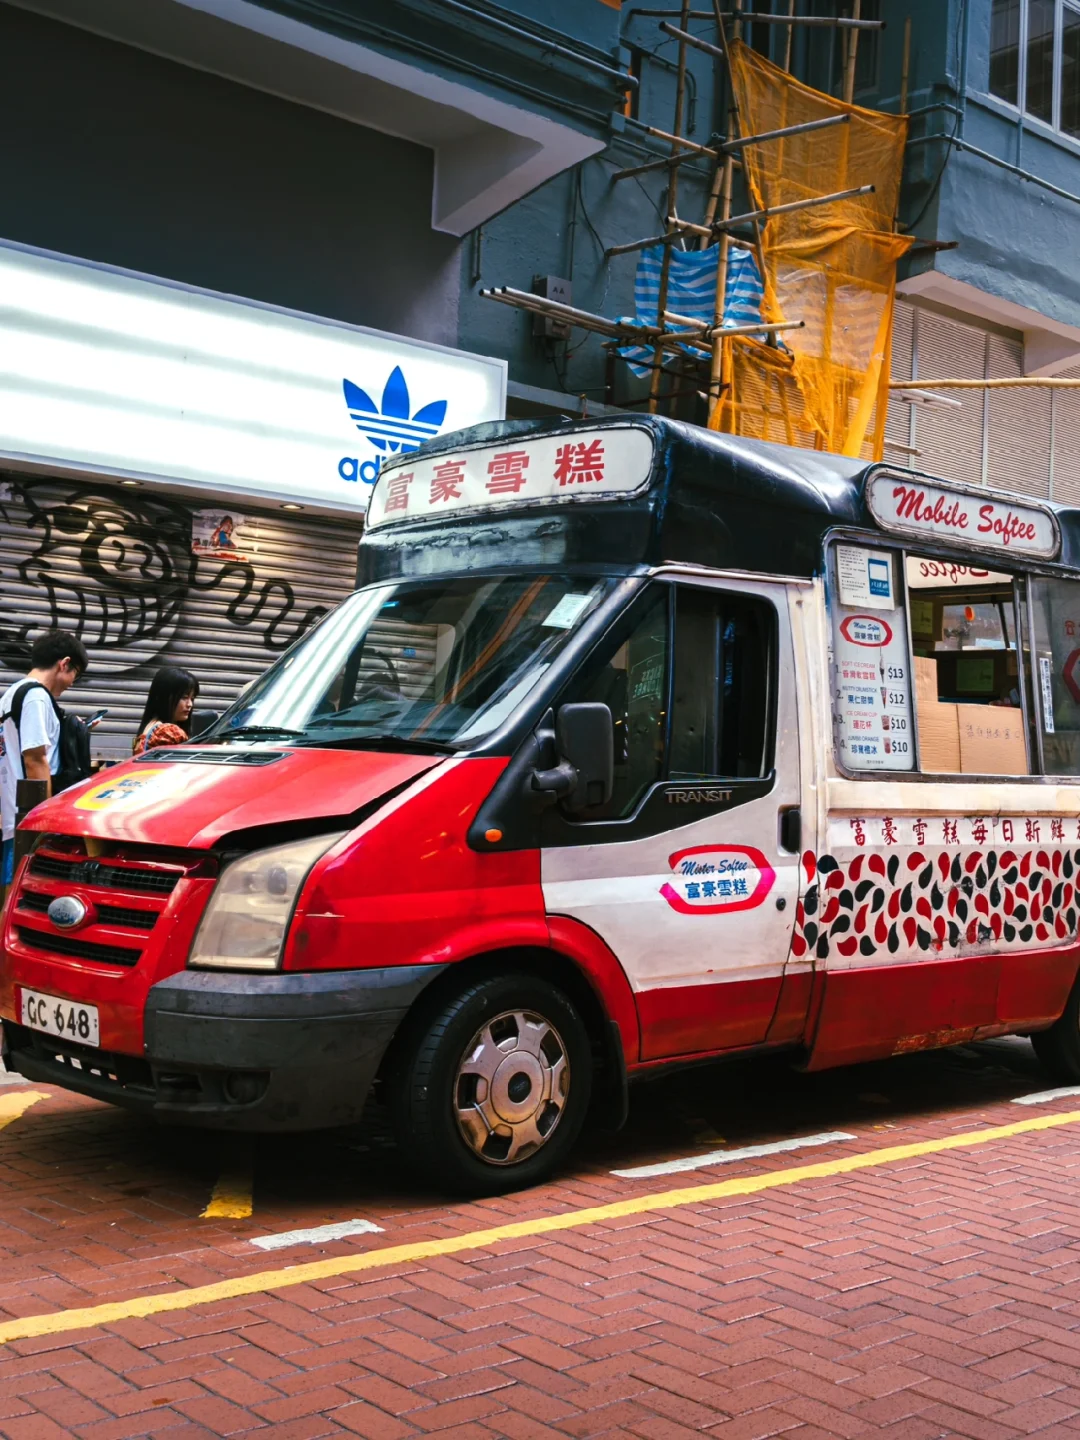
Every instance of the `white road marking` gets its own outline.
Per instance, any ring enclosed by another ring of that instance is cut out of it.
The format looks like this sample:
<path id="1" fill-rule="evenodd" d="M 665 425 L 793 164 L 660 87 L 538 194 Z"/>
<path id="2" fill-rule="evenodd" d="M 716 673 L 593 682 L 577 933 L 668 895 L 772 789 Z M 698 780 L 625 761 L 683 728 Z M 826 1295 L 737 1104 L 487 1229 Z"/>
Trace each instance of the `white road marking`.
<path id="1" fill-rule="evenodd" d="M 303 1244 L 314 1244 L 336 1240 L 363 1233 L 383 1233 L 383 1228 L 368 1220 L 354 1219 L 347 1221 L 254 1238 L 249 1243 L 263 1250 L 271 1251 Z"/>
<path id="2" fill-rule="evenodd" d="M 856 1139 L 854 1134 L 837 1131 L 735 1149 L 722 1150 L 650 1165 L 611 1171 L 613 1175 L 623 1178 L 642 1179 L 757 1158 L 800 1149 Z"/>
<path id="3" fill-rule="evenodd" d="M 1080 1095 L 1080 1086 L 1070 1086 L 1057 1088 L 1013 1098 L 1012 1103 L 1024 1105 L 1032 1105 L 1046 1103 L 1062 1098 Z"/>

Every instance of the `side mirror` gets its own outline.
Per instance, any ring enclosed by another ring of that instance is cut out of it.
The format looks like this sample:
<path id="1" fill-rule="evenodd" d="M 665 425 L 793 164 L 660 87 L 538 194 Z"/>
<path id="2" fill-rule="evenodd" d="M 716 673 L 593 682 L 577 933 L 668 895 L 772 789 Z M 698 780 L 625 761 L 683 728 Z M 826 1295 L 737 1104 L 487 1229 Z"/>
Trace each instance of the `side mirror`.
<path id="1" fill-rule="evenodd" d="M 189 728 L 190 739 L 196 738 L 216 723 L 220 717 L 220 712 L 207 710 L 193 710 L 190 717 Z"/>
<path id="2" fill-rule="evenodd" d="M 559 763 L 554 769 L 534 772 L 532 788 L 547 792 L 562 800 L 567 811 L 576 812 L 606 804 L 612 796 L 614 781 L 614 726 L 610 709 L 606 704 L 589 702 L 563 705 L 557 713 L 555 737 Z"/>

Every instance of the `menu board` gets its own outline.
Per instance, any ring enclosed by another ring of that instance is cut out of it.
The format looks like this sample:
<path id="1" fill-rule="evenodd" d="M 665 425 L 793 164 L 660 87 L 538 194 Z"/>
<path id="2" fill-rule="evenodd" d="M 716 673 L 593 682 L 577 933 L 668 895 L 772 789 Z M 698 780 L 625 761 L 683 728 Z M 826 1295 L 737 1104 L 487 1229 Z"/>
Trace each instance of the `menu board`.
<path id="1" fill-rule="evenodd" d="M 893 606 L 889 610 L 842 603 L 845 576 L 839 576 L 834 568 L 833 604 L 834 720 L 839 759 L 850 771 L 914 769 L 912 693 L 904 610 L 892 593 Z M 844 547 L 847 576 L 856 568 L 849 547 Z"/>
<path id="2" fill-rule="evenodd" d="M 892 578 L 893 558 L 889 552 L 875 551 L 860 546 L 836 545 L 836 561 L 840 601 L 846 606 L 887 610 L 895 609 L 895 602 Z"/>

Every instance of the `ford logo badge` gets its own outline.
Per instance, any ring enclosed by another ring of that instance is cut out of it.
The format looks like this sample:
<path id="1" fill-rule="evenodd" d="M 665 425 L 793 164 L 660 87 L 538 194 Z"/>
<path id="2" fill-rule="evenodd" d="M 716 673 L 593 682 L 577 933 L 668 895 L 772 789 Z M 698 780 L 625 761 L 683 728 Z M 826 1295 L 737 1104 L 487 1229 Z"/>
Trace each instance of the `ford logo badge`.
<path id="1" fill-rule="evenodd" d="M 87 914 L 87 907 L 81 900 L 72 896 L 62 896 L 52 900 L 48 907 L 47 914 L 49 919 L 57 928 L 68 929 L 74 928 L 83 922 Z"/>

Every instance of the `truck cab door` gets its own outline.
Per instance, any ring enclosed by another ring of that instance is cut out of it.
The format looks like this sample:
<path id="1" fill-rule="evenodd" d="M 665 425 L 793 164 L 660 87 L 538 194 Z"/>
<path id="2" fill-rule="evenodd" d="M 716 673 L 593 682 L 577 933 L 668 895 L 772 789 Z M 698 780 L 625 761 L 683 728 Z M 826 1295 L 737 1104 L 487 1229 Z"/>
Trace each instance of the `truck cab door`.
<path id="1" fill-rule="evenodd" d="M 615 794 L 602 812 L 570 817 L 554 807 L 543 819 L 542 881 L 548 914 L 572 916 L 595 930 L 618 957 L 634 989 L 641 1024 L 643 1061 L 764 1043 L 779 1002 L 801 885 L 799 821 L 800 780 L 795 661 L 785 585 L 777 583 L 701 581 L 654 582 L 562 699 L 605 702 L 615 718 Z"/>

